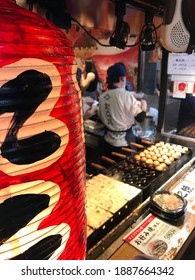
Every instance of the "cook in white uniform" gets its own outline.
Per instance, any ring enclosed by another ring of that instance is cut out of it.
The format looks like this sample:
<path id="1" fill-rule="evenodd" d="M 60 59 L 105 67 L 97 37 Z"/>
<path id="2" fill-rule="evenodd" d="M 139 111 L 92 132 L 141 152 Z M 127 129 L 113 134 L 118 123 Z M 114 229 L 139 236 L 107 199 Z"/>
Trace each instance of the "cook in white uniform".
<path id="1" fill-rule="evenodd" d="M 108 90 L 101 95 L 99 99 L 99 104 L 98 115 L 100 119 L 107 128 L 105 135 L 105 141 L 112 146 L 117 147 L 130 147 L 130 142 L 135 141 L 132 131 L 132 126 L 135 121 L 141 122 L 145 119 L 147 108 L 147 104 L 145 100 L 137 100 L 129 91 L 125 90 L 126 78 L 126 70 L 124 66 L 120 63 L 116 63 L 108 69 L 107 74 L 108 72 L 107 80 L 108 86 Z"/>

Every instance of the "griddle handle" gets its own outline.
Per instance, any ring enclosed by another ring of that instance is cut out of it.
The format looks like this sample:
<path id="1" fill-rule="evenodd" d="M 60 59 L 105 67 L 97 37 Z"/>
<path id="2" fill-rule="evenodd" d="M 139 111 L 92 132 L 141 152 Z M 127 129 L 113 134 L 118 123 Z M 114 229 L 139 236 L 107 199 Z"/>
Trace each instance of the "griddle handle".
<path id="1" fill-rule="evenodd" d="M 146 148 L 143 146 L 143 145 L 132 142 L 130 142 L 130 144 L 140 149 Z"/>
<path id="2" fill-rule="evenodd" d="M 128 157 L 127 156 L 123 154 L 115 152 L 112 152 L 112 155 L 119 157 L 124 159 Z"/>
<path id="3" fill-rule="evenodd" d="M 91 165 L 93 167 L 100 170 L 104 170 L 107 169 L 103 166 L 92 162 Z"/>
<path id="4" fill-rule="evenodd" d="M 103 160 L 108 162 L 112 164 L 116 164 L 116 161 L 105 156 L 101 156 L 101 157 Z"/>
<path id="5" fill-rule="evenodd" d="M 124 147 L 122 147 L 121 150 L 131 153 L 136 153 L 136 151 L 132 149 Z"/>
<path id="6" fill-rule="evenodd" d="M 153 145 L 154 143 L 154 142 L 144 139 L 142 139 L 141 142 L 148 145 Z"/>

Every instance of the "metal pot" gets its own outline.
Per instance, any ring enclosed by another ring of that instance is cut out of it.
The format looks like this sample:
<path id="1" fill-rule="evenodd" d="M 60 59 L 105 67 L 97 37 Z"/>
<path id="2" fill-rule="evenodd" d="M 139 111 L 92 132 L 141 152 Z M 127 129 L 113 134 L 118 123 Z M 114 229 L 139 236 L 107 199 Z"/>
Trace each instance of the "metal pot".
<path id="1" fill-rule="evenodd" d="M 142 130 L 146 132 L 147 131 L 153 131 L 155 127 L 155 124 L 154 120 L 152 116 L 146 116 L 145 120 L 141 123 L 139 123 L 142 129 Z"/>
<path id="2" fill-rule="evenodd" d="M 133 127 L 133 132 L 136 137 L 149 137 L 155 134 L 155 122 L 152 116 L 146 116 L 145 120 L 142 123 L 136 122 L 134 126 Z"/>

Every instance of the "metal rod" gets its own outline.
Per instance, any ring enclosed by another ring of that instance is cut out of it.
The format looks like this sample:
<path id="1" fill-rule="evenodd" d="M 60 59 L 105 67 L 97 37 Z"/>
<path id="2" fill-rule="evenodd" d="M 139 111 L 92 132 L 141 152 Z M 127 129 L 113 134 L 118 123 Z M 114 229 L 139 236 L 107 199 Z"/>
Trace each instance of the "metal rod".
<path id="1" fill-rule="evenodd" d="M 167 73 L 168 59 L 168 54 L 169 52 L 163 48 L 162 51 L 162 56 L 161 69 L 160 88 L 159 106 L 158 109 L 158 121 L 157 126 L 156 128 L 157 132 L 161 132 L 164 122 L 165 108 L 166 104 L 167 90 L 167 85 L 168 77 Z"/>

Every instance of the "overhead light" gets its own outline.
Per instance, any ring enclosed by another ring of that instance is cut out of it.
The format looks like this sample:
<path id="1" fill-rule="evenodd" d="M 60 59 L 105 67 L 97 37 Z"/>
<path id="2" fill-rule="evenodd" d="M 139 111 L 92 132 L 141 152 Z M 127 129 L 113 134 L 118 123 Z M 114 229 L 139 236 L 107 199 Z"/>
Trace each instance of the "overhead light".
<path id="1" fill-rule="evenodd" d="M 153 23 L 153 15 L 149 13 L 146 13 L 145 16 L 145 23 L 143 27 L 140 35 L 141 49 L 144 51 L 151 51 L 155 49 L 155 46 L 157 42 L 157 34 L 156 29 Z"/>
<path id="2" fill-rule="evenodd" d="M 116 28 L 114 33 L 113 34 L 110 38 L 110 42 L 109 42 L 111 46 L 115 46 L 119 48 L 124 49 L 126 45 L 128 40 L 128 36 L 130 32 L 130 28 L 128 24 L 120 19 L 118 19 L 116 24 Z"/>
<path id="3" fill-rule="evenodd" d="M 115 14 L 117 18 L 115 31 L 114 32 L 110 38 L 110 40 L 109 42 L 111 46 L 115 46 L 119 48 L 124 49 L 126 46 L 128 40 L 128 36 L 130 32 L 130 28 L 127 22 L 123 21 L 123 18 L 126 12 L 126 7 L 125 3 L 121 3 L 119 0 L 115 2 Z"/>

